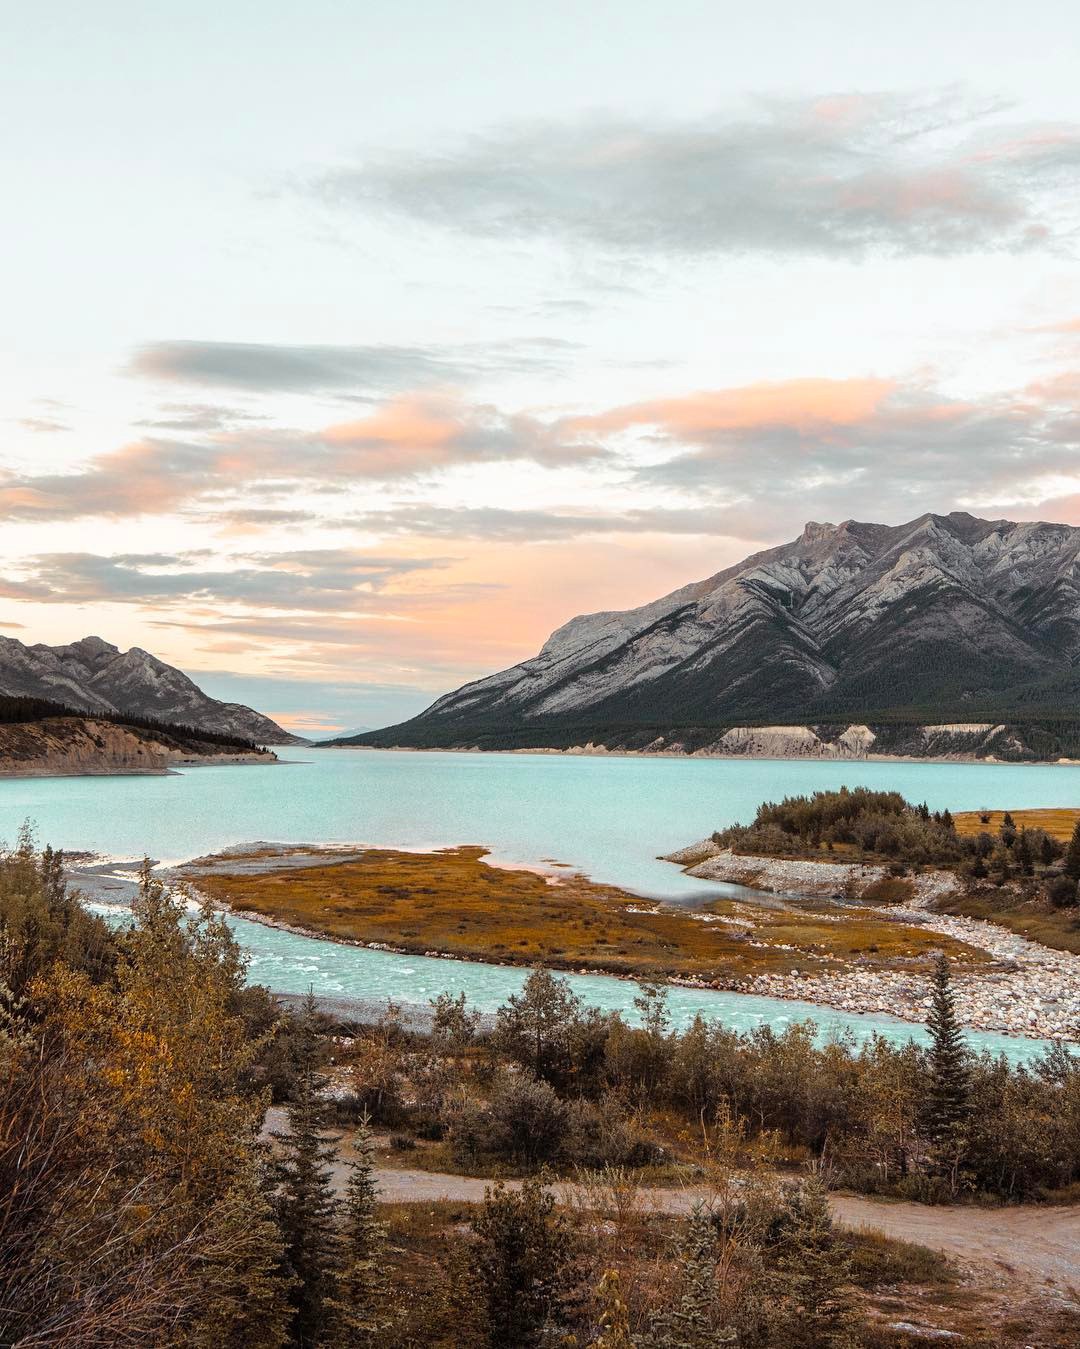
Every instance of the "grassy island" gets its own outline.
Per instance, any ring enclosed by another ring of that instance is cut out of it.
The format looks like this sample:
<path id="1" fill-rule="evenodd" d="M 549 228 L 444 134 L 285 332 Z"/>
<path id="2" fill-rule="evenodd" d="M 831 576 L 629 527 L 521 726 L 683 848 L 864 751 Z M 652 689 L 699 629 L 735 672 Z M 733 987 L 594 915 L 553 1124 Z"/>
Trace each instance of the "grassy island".
<path id="1" fill-rule="evenodd" d="M 490 865 L 483 847 L 470 846 L 423 853 L 375 849 L 345 856 L 311 849 L 309 855 L 230 855 L 189 875 L 196 887 L 236 911 L 340 940 L 383 945 L 416 954 L 435 952 L 484 961 L 596 970 L 625 975 L 660 977 L 684 976 L 725 984 L 759 973 L 824 973 L 856 963 L 865 969 L 928 968 L 933 953 L 943 949 L 963 967 L 983 964 L 986 955 L 963 943 L 889 918 L 868 907 L 849 906 L 839 915 L 835 904 L 790 900 L 762 904 L 724 899 L 693 909 L 646 900 L 575 874 L 552 876 Z"/>

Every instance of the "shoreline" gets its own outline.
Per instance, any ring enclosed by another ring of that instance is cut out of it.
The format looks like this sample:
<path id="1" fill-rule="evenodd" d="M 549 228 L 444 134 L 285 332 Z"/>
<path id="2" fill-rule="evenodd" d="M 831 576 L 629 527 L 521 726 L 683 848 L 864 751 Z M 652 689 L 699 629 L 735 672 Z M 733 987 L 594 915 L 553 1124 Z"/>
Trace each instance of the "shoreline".
<path id="1" fill-rule="evenodd" d="M 18 768 L 0 768 L 0 780 L 44 780 L 57 778 L 150 777 L 156 778 L 181 775 L 187 769 L 218 766 L 279 766 L 283 763 L 273 752 L 263 755 L 252 752 L 248 753 L 169 758 L 161 765 L 146 766 L 103 763 L 99 765 L 79 764 L 68 768 L 49 764 L 31 764 Z"/>
<path id="2" fill-rule="evenodd" d="M 992 972 L 956 975 L 953 980 L 958 1014 L 965 1027 L 1009 1034 L 1024 1034 L 1072 1043 L 1080 1041 L 1080 956 L 1045 946 L 988 920 L 937 913 L 928 906 L 960 890 L 953 872 L 933 871 L 910 878 L 914 893 L 906 902 L 882 906 L 878 911 L 902 922 L 921 925 L 938 934 L 968 943 L 986 952 L 1000 967 Z M 887 875 L 885 866 L 851 862 L 830 862 L 734 853 L 705 840 L 665 856 L 687 874 L 705 880 L 728 880 L 772 894 L 799 894 L 834 895 L 849 883 L 866 888 Z M 869 972 L 850 970 L 835 974 L 795 976 L 765 973 L 753 976 L 746 991 L 782 998 L 796 996 L 841 1010 L 861 1013 L 888 1012 L 904 1019 L 923 1019 L 929 1007 L 929 983 L 924 979 L 890 971 Z"/>
<path id="3" fill-rule="evenodd" d="M 994 966 L 986 973 L 965 972 L 954 977 L 962 1024 L 973 1030 L 1066 1041 L 1080 1039 L 1080 957 L 1050 950 L 984 920 L 930 914 L 923 906 L 945 893 L 952 878 L 936 872 L 924 878 L 923 893 L 907 903 L 874 910 L 887 920 L 924 928 L 987 953 Z M 749 973 L 711 979 L 671 971 L 657 980 L 669 986 L 804 1002 L 847 1013 L 889 1015 L 913 1024 L 925 1024 L 930 988 L 927 973 L 903 969 L 865 970 L 854 964 L 836 972 Z M 462 953 L 442 950 L 420 939 L 405 945 L 392 941 L 370 941 L 317 930 L 254 910 L 236 908 L 216 897 L 213 903 L 233 916 L 313 940 L 400 955 L 507 968 L 536 968 L 536 955 L 494 957 L 481 951 Z M 554 955 L 543 962 L 554 971 L 638 982 L 643 975 Z M 769 889 L 759 884 L 760 874 L 736 877 L 702 874 L 702 880 L 735 880 L 760 893 Z M 267 855 L 250 865 L 255 872 L 283 869 L 282 857 Z M 858 867 L 864 881 L 873 881 L 881 868 Z M 349 850 L 344 845 L 332 850 L 340 861 L 349 860 Z M 309 865 L 318 858 L 302 856 L 291 865 Z M 828 896 L 836 895 L 836 879 L 828 878 Z M 534 867 L 555 885 L 561 879 Z M 176 875 L 202 894 L 180 869 Z M 781 895 L 797 888 L 788 885 L 779 887 Z M 806 898 L 807 891 L 800 885 L 795 892 Z M 764 864 L 769 859 L 753 859 L 753 864 Z M 683 867 L 693 875 L 699 868 Z M 825 864 L 803 863 L 806 868 Z"/>
<path id="4" fill-rule="evenodd" d="M 1014 760 L 968 754 L 936 755 L 863 754 L 857 755 L 781 755 L 746 753 L 717 753 L 709 751 L 637 750 L 611 749 L 604 747 L 576 746 L 565 749 L 541 747 L 510 749 L 483 749 L 477 746 L 379 746 L 329 743 L 312 746 L 321 750 L 347 750 L 378 753 L 453 754 L 474 754 L 520 756 L 534 755 L 548 757 L 657 759 L 729 762 L 818 763 L 849 765 L 864 763 L 934 764 L 1010 768 L 1043 767 L 1080 767 L 1080 759 L 1067 758 Z"/>
<path id="5" fill-rule="evenodd" d="M 1051 950 L 985 920 L 933 914 L 910 904 L 883 907 L 879 912 L 899 922 L 925 927 L 988 952 L 996 967 L 988 973 L 955 975 L 954 984 L 960 1018 L 965 1029 L 1070 1043 L 1080 1039 L 1080 957 Z M 924 1025 L 929 1002 L 929 980 L 914 971 L 860 970 L 856 968 L 828 974 L 762 973 L 712 980 L 673 973 L 657 981 L 673 987 L 795 1001 L 856 1015 L 886 1015 L 909 1024 Z M 231 854 L 250 854 L 254 847 L 310 849 L 310 854 L 294 853 L 293 866 L 344 862 L 369 848 L 342 843 L 325 845 L 238 845 L 219 854 L 155 867 L 156 874 L 189 890 L 194 898 L 209 899 L 215 908 L 231 917 L 314 941 L 403 956 L 499 968 L 532 969 L 539 963 L 532 957 L 498 959 L 439 950 L 420 941 L 411 946 L 369 941 L 322 932 L 251 910 L 240 910 L 198 889 L 189 870 L 210 861 L 226 862 Z M 89 901 L 123 904 L 135 881 L 115 875 L 115 870 L 136 868 L 135 860 L 96 858 L 67 869 L 73 886 L 89 881 Z M 544 963 L 554 971 L 638 983 L 643 976 L 555 957 Z M 252 863 L 256 871 L 280 870 L 291 863 L 270 851 Z M 560 876 L 534 863 L 530 868 L 557 884 Z M 678 852 L 667 858 L 691 875 L 698 868 L 681 864 Z M 752 883 L 746 887 L 765 894 L 777 892 Z M 753 858 L 753 864 L 777 863 L 779 859 Z"/>

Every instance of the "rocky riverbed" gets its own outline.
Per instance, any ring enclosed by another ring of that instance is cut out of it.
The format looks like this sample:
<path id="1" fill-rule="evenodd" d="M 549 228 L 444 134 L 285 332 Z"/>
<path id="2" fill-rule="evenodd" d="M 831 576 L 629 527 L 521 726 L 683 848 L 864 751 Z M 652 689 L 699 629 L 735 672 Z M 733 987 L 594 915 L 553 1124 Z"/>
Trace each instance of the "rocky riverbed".
<path id="1" fill-rule="evenodd" d="M 928 906 L 958 889 L 955 876 L 944 870 L 911 877 L 913 895 L 907 903 L 874 910 L 904 923 L 915 923 L 986 951 L 994 962 L 983 972 L 954 975 L 957 1011 L 964 1024 L 977 1029 L 1052 1039 L 1080 1040 L 1080 956 L 1048 948 L 987 921 L 931 912 Z M 772 893 L 852 900 L 887 874 L 882 866 L 738 855 L 707 840 L 668 856 L 697 878 L 733 882 Z M 753 975 L 739 985 L 741 991 L 776 997 L 795 998 L 858 1013 L 885 1013 L 924 1023 L 931 1002 L 928 979 L 911 971 L 871 971 L 854 968 L 823 975 L 795 973 Z"/>

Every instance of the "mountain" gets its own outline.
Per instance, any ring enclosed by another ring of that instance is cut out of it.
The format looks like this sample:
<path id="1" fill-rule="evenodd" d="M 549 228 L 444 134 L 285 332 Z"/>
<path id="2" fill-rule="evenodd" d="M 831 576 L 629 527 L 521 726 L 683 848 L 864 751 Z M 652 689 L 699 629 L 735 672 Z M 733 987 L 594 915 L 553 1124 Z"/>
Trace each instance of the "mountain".
<path id="1" fill-rule="evenodd" d="M 833 739 L 848 722 L 898 727 L 947 722 L 998 733 L 1002 723 L 1076 723 L 1080 749 L 1080 529 L 1054 523 L 987 521 L 956 511 L 946 516 L 927 514 L 904 525 L 808 523 L 801 536 L 637 609 L 578 616 L 552 634 L 537 657 L 444 695 L 415 719 L 350 741 L 375 746 L 569 747 L 590 743 L 610 748 L 693 749 L 714 746 L 735 726 L 834 726 Z"/>
<path id="2" fill-rule="evenodd" d="M 282 744 L 299 742 L 269 718 L 241 704 L 222 702 L 205 695 L 188 676 L 137 646 L 126 652 L 94 635 L 65 646 L 26 645 L 14 638 L 0 636 L 0 694 L 46 699 L 77 711 L 121 713 L 265 743 Z"/>

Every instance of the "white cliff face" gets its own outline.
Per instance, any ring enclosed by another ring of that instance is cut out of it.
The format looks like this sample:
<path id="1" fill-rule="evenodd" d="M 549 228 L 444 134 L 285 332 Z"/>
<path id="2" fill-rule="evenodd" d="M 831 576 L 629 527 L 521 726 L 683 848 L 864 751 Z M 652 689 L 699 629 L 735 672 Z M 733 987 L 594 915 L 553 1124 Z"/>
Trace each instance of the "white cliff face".
<path id="1" fill-rule="evenodd" d="M 287 743 L 294 739 L 270 719 L 244 705 L 222 702 L 205 695 L 189 677 L 138 647 L 125 652 L 95 636 L 64 646 L 26 645 L 13 638 L 0 636 L 0 694 L 48 699 L 78 711 L 100 711 L 145 717 L 224 734 L 232 734 L 263 743 Z"/>
<path id="2" fill-rule="evenodd" d="M 1080 680 L 1080 529 L 1057 524 L 981 520 L 958 512 L 948 516 L 928 515 L 896 527 L 849 521 L 839 525 L 810 523 L 798 539 L 634 610 L 578 616 L 553 633 L 535 658 L 444 696 L 410 726 L 532 724 L 595 713 L 600 724 L 660 724 L 667 715 L 683 726 L 768 720 L 819 722 L 861 711 L 868 721 L 907 700 L 926 711 L 961 712 L 996 708 L 995 698 L 1038 681 L 1059 681 L 1050 695 L 1065 711 Z"/>

